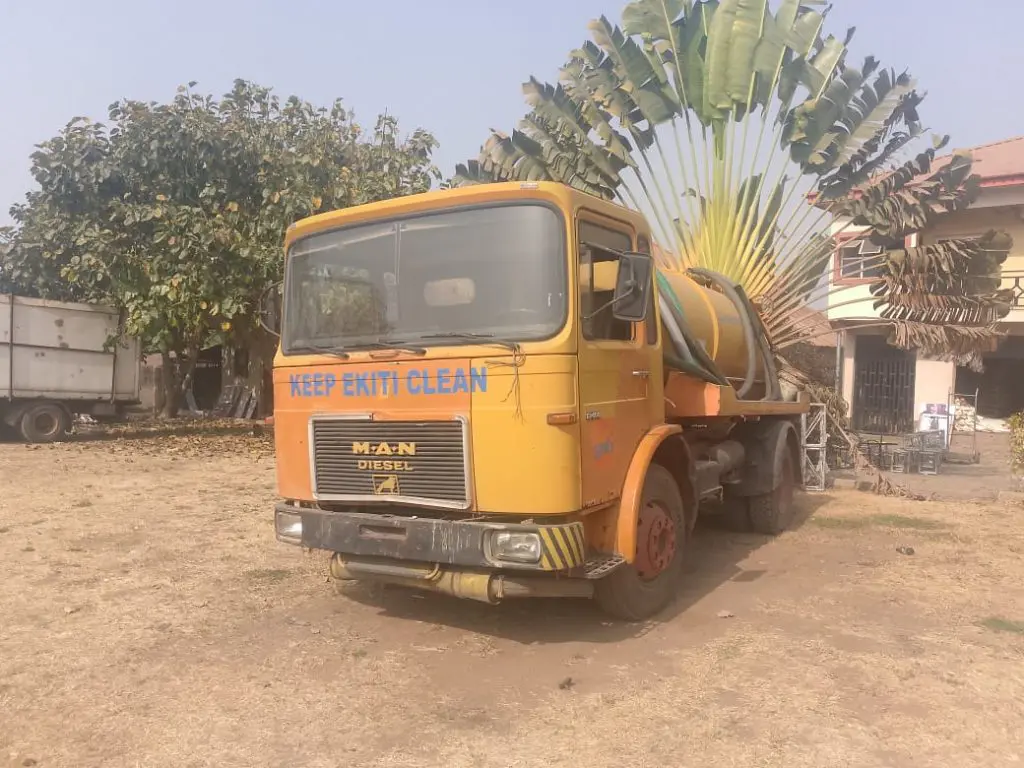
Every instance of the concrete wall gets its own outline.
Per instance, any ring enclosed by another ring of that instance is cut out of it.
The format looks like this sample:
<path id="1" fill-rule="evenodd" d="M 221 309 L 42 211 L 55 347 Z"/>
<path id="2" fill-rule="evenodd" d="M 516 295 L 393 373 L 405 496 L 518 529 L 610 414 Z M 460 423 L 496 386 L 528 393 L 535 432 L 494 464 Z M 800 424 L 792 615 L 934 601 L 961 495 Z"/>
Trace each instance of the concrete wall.
<path id="1" fill-rule="evenodd" d="M 831 272 L 830 274 L 830 289 L 826 316 L 831 321 L 851 319 L 862 320 L 880 317 L 880 311 L 873 308 L 874 297 L 870 294 L 870 284 L 860 284 L 848 286 L 837 286 L 831 283 Z"/>
<path id="2" fill-rule="evenodd" d="M 950 392 L 954 387 L 956 379 L 956 366 L 951 362 L 947 362 L 923 359 L 919 356 L 916 362 L 915 371 L 915 417 L 918 418 L 928 403 L 947 403 Z"/>
<path id="3" fill-rule="evenodd" d="M 855 358 L 857 333 L 846 331 L 841 334 L 842 356 L 841 394 L 847 404 L 848 410 L 847 416 L 852 416 L 852 408 L 855 366 Z"/>

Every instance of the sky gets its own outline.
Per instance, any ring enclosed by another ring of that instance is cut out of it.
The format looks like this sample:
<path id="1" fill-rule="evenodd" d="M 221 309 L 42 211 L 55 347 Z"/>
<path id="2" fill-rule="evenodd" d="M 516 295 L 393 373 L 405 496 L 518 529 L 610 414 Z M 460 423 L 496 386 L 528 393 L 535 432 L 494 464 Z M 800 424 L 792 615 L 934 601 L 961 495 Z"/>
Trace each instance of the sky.
<path id="1" fill-rule="evenodd" d="M 108 105 L 119 98 L 168 101 L 179 85 L 195 79 L 199 90 L 221 95 L 238 76 L 325 106 L 340 96 L 365 126 L 384 110 L 398 117 L 403 130 L 428 128 L 441 143 L 435 159 L 447 177 L 457 163 L 476 155 L 490 128 L 510 130 L 525 111 L 520 85 L 530 74 L 553 82 L 569 51 L 587 38 L 586 22 L 603 14 L 617 23 L 625 0 L 378 0 L 369 3 L 358 0 L 174 0 L 50 0 L 0 0 L 0 224 L 9 223 L 7 208 L 31 189 L 30 155 L 36 144 L 56 134 L 66 122 L 78 115 L 103 120 Z M 928 96 L 921 110 L 926 127 L 951 136 L 955 147 L 967 147 L 1024 134 L 1024 99 L 1019 95 L 1024 76 L 1024 3 L 1019 0 L 974 0 L 973 6 L 949 0 L 836 0 L 826 30 L 841 35 L 850 25 L 858 28 L 851 50 L 856 59 L 872 53 L 887 66 L 911 70 Z"/>

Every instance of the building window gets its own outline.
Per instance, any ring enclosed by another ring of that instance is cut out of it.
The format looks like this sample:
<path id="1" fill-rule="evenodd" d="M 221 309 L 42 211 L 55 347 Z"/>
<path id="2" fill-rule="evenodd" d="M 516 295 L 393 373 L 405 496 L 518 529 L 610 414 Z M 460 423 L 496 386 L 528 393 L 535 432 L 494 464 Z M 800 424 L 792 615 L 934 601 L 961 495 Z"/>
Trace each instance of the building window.
<path id="1" fill-rule="evenodd" d="M 883 276 L 886 248 L 879 244 L 870 239 L 864 239 L 839 247 L 839 277 L 844 280 L 874 280 L 879 279 Z"/>

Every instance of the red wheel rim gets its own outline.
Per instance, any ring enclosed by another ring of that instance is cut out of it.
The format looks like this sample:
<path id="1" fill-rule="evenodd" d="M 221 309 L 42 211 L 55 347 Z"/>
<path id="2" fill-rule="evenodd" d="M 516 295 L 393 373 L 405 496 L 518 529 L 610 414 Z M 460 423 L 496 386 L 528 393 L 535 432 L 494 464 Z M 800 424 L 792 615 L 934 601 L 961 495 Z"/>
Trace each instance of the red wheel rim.
<path id="1" fill-rule="evenodd" d="M 644 580 L 652 580 L 668 568 L 674 559 L 676 551 L 676 527 L 671 515 L 657 501 L 649 501 L 640 509 L 637 537 L 637 556 L 634 564 L 638 574 Z"/>

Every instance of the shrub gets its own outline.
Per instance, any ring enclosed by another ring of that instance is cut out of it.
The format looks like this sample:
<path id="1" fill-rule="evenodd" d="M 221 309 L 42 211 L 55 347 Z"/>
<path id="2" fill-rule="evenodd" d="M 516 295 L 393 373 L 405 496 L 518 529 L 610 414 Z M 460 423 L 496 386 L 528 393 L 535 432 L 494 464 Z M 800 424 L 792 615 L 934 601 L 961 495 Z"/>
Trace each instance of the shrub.
<path id="1" fill-rule="evenodd" d="M 1010 455 L 1010 462 L 1013 474 L 1024 474 L 1024 412 L 1020 412 L 1012 415 L 1009 420 L 1011 434 Z"/>

